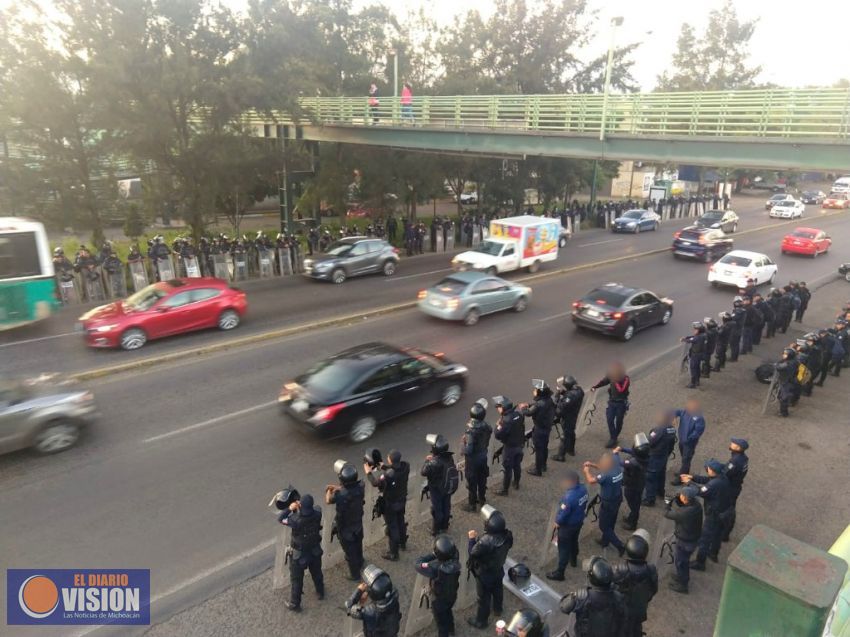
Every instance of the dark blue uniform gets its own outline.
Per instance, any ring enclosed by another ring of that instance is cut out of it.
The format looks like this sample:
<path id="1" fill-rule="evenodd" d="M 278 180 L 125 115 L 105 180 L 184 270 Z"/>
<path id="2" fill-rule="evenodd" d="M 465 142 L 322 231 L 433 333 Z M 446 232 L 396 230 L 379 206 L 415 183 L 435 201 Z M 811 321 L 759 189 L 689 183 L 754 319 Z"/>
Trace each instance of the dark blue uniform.
<path id="1" fill-rule="evenodd" d="M 729 342 L 730 348 L 730 362 L 736 362 L 739 356 L 745 313 L 742 307 L 735 307 L 732 311 L 732 320 L 730 321 L 731 329 Z"/>
<path id="2" fill-rule="evenodd" d="M 565 492 L 560 501 L 555 520 L 557 526 L 558 554 L 558 564 L 556 573 L 562 576 L 568 564 L 576 567 L 579 548 L 579 535 L 585 519 L 588 500 L 588 493 L 586 488 L 583 484 L 578 484 Z"/>
<path id="3" fill-rule="evenodd" d="M 318 597 L 323 600 L 325 591 L 321 562 L 321 557 L 323 553 L 321 546 L 322 511 L 319 507 L 312 506 L 312 498 L 310 498 L 310 506 L 306 507 L 307 495 L 301 498 L 301 510 L 291 511 L 287 509 L 280 514 L 279 521 L 292 529 L 289 553 L 289 560 L 291 589 L 289 606 L 294 609 L 300 609 L 303 586 L 304 573 L 309 569 Z"/>
<path id="4" fill-rule="evenodd" d="M 502 412 L 495 431 L 495 438 L 503 443 L 502 459 L 503 473 L 503 486 L 502 493 L 508 493 L 512 477 L 514 488 L 518 488 L 521 474 L 521 467 L 524 454 L 523 449 L 525 442 L 524 418 L 520 413 L 514 410 Z"/>
<path id="5" fill-rule="evenodd" d="M 625 518 L 624 528 L 631 529 L 636 528 L 639 519 L 642 497 L 645 486 L 648 463 L 648 458 L 646 454 L 642 456 L 636 454 L 633 449 L 623 448 L 621 452 L 632 457 L 622 459 L 623 471 L 623 495 L 629 509 L 629 513 Z"/>
<path id="6" fill-rule="evenodd" d="M 677 498 L 666 508 L 665 517 L 675 522 L 675 532 L 676 543 L 674 555 L 675 578 L 687 591 L 690 569 L 690 557 L 696 549 L 702 532 L 703 520 L 703 511 L 699 501 L 694 498 L 689 501 L 687 505 L 681 503 L 681 499 Z"/>
<path id="7" fill-rule="evenodd" d="M 534 471 L 529 471 L 534 475 L 541 475 L 547 469 L 548 449 L 551 432 L 555 419 L 555 406 L 550 389 L 546 388 L 538 391 L 536 400 L 522 411 L 523 416 L 531 416 L 534 424 L 532 431 L 532 440 L 535 456 L 535 466 Z"/>
<path id="8" fill-rule="evenodd" d="M 613 381 L 606 377 L 602 379 L 592 387 L 594 390 L 604 386 L 608 386 L 608 403 L 606 409 L 606 419 L 610 437 L 612 441 L 616 441 L 621 433 L 623 427 L 625 415 L 628 409 L 628 401 L 630 390 L 630 377 L 626 374 L 621 380 Z"/>
<path id="9" fill-rule="evenodd" d="M 492 428 L 484 421 L 470 420 L 465 435 L 465 442 L 462 446 L 461 452 L 464 457 L 464 471 L 468 492 L 468 506 L 470 510 L 474 510 L 478 504 L 484 504 L 486 499 L 487 479 L 489 475 L 488 451 Z"/>
<path id="10" fill-rule="evenodd" d="M 365 499 L 365 487 L 363 481 L 357 481 L 355 484 L 341 488 L 333 493 L 330 498 L 331 502 L 336 508 L 334 526 L 348 566 L 351 579 L 357 580 L 364 565 L 363 550 L 363 518 Z"/>
<path id="11" fill-rule="evenodd" d="M 427 479 L 431 506 L 432 522 L 432 534 L 436 535 L 442 531 L 447 531 L 449 527 L 449 521 L 451 517 L 451 494 L 446 489 L 446 479 L 449 468 L 455 466 L 452 452 L 446 452 L 434 456 L 424 464 L 421 470 L 421 475 Z"/>
<path id="12" fill-rule="evenodd" d="M 702 532 L 699 540 L 696 561 L 703 566 L 707 557 L 710 557 L 713 561 L 717 561 L 722 539 L 723 528 L 727 521 L 730 514 L 731 500 L 731 489 L 728 479 L 722 473 L 712 477 L 699 475 L 693 477 L 693 482 L 702 485 L 699 490 L 699 494 L 704 500 L 704 516 Z"/>
<path id="13" fill-rule="evenodd" d="M 596 480 L 599 486 L 601 504 L 599 514 L 599 527 L 602 534 L 601 544 L 603 548 L 610 543 L 622 553 L 624 549 L 624 544 L 616 535 L 615 528 L 617 517 L 623 498 L 622 486 L 623 476 L 622 462 L 618 454 L 614 454 L 615 466 L 607 471 L 596 475 Z"/>
<path id="14" fill-rule="evenodd" d="M 433 553 L 419 558 L 415 568 L 418 573 L 429 579 L 429 595 L 432 613 L 436 623 L 438 637 L 448 637 L 454 634 L 455 630 L 453 608 L 457 598 L 461 568 L 455 551 L 455 556 L 445 560 L 438 560 Z"/>
<path id="15" fill-rule="evenodd" d="M 689 387 L 695 387 L 699 385 L 702 367 L 705 359 L 708 353 L 707 344 L 707 338 L 705 334 L 701 333 L 686 337 L 685 336 L 684 341 L 690 344 L 688 359 L 690 378 L 690 382 Z"/>
<path id="16" fill-rule="evenodd" d="M 730 512 L 727 518 L 722 535 L 722 541 L 729 541 L 731 531 L 733 530 L 736 520 L 736 507 L 738 498 L 742 490 L 743 483 L 748 472 L 748 455 L 744 452 L 732 452 L 730 459 L 726 466 L 725 474 L 730 484 Z"/>
<path id="17" fill-rule="evenodd" d="M 676 429 L 670 424 L 663 424 L 655 427 L 649 432 L 648 438 L 650 447 L 643 504 L 650 506 L 654 505 L 656 497 L 664 498 L 665 489 L 665 478 L 668 459 L 676 444 Z"/>
<path id="18" fill-rule="evenodd" d="M 698 443 L 705 430 L 705 419 L 701 413 L 692 414 L 683 409 L 676 410 L 675 415 L 679 420 L 678 439 L 681 458 L 681 464 L 677 475 L 690 474 L 691 468 L 691 464 Z"/>

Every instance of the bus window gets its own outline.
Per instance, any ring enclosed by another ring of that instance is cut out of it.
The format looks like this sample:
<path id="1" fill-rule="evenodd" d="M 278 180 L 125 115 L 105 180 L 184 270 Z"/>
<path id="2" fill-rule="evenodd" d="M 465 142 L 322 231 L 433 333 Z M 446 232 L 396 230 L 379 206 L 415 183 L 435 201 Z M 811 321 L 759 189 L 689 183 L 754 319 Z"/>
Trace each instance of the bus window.
<path id="1" fill-rule="evenodd" d="M 35 234 L 30 232 L 0 234 L 0 279 L 7 279 L 25 277 L 38 276 L 42 274 L 40 266 Z"/>

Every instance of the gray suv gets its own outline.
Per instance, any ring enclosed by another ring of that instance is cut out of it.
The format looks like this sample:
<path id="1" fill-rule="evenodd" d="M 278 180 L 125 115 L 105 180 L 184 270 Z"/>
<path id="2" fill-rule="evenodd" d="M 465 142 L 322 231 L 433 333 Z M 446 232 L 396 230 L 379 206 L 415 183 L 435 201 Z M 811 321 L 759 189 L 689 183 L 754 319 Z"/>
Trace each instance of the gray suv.
<path id="1" fill-rule="evenodd" d="M 398 251 L 384 240 L 366 237 L 347 237 L 333 244 L 325 254 L 318 255 L 304 259 L 304 274 L 308 277 L 340 284 L 350 277 L 376 273 L 381 273 L 387 276 L 393 275 L 396 271 L 399 260 Z"/>
<path id="2" fill-rule="evenodd" d="M 0 378 L 0 454 L 32 447 L 37 453 L 48 454 L 64 451 L 74 445 L 79 438 L 81 427 L 91 422 L 97 416 L 97 409 L 92 393 L 72 384 L 53 383 L 48 380 L 22 382 Z"/>

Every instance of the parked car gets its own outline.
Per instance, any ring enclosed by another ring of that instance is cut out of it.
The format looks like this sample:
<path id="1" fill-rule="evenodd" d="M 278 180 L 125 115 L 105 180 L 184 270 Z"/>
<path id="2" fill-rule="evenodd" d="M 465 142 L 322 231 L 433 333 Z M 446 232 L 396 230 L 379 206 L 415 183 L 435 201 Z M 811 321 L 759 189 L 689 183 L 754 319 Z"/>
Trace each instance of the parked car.
<path id="1" fill-rule="evenodd" d="M 734 233 L 738 230 L 739 217 L 733 210 L 709 210 L 695 220 L 696 227 L 705 228 L 719 229 L 726 233 Z"/>
<path id="2" fill-rule="evenodd" d="M 710 262 L 727 253 L 733 249 L 733 240 L 725 235 L 722 230 L 693 226 L 691 226 L 675 233 L 672 248 L 674 257 L 682 257 L 699 259 L 705 262 Z"/>
<path id="3" fill-rule="evenodd" d="M 661 297 L 648 290 L 626 286 L 616 283 L 608 283 L 594 289 L 572 304 L 571 318 L 576 328 L 583 328 L 618 337 L 624 341 L 630 341 L 639 330 L 656 325 L 667 325 L 673 314 L 673 300 Z"/>
<path id="4" fill-rule="evenodd" d="M 97 416 L 97 407 L 92 393 L 79 385 L 58 381 L 53 377 L 45 377 L 32 380 L 0 379 L 0 454 L 30 448 L 41 454 L 50 454 L 65 451 L 78 441 L 82 428 L 90 424 Z"/>
<path id="5" fill-rule="evenodd" d="M 478 200 L 478 196 L 477 192 L 473 192 L 469 193 L 461 193 L 459 197 L 460 203 L 463 205 L 470 205 L 477 204 Z"/>
<path id="6" fill-rule="evenodd" d="M 773 207 L 779 203 L 784 202 L 790 201 L 794 201 L 794 197 L 789 194 L 779 193 L 774 195 L 765 202 L 765 209 L 769 211 Z"/>
<path id="7" fill-rule="evenodd" d="M 135 350 L 144 346 L 147 341 L 192 331 L 216 327 L 227 332 L 238 327 L 247 310 L 246 294 L 242 291 L 231 287 L 223 280 L 211 278 L 181 278 L 156 283 L 148 286 L 124 300 L 97 307 L 80 316 L 77 328 L 83 335 L 87 345 L 100 348 L 121 348 L 127 350 Z"/>
<path id="8" fill-rule="evenodd" d="M 822 204 L 825 198 L 826 198 L 826 194 L 821 191 L 807 190 L 800 195 L 800 199 L 803 203 L 808 204 Z"/>
<path id="9" fill-rule="evenodd" d="M 748 280 L 752 279 L 757 286 L 763 283 L 772 283 L 778 271 L 777 265 L 766 255 L 754 252 L 742 250 L 732 250 L 709 268 L 708 280 L 713 286 L 728 285 L 743 289 L 747 287 Z"/>
<path id="10" fill-rule="evenodd" d="M 788 219 L 801 218 L 805 211 L 805 206 L 802 202 L 792 199 L 776 203 L 769 211 L 769 217 L 774 218 Z"/>
<path id="11" fill-rule="evenodd" d="M 516 312 L 524 312 L 531 297 L 532 290 L 527 286 L 475 271 L 464 271 L 451 274 L 429 289 L 420 291 L 418 295 L 418 305 L 420 310 L 429 315 L 446 320 L 462 321 L 469 326 L 476 324 L 482 315 L 510 309 Z"/>
<path id="12" fill-rule="evenodd" d="M 343 238 L 331 246 L 326 253 L 304 259 L 304 275 L 309 278 L 330 281 L 337 284 L 343 283 L 350 277 L 379 273 L 389 277 L 395 274 L 399 261 L 398 250 L 384 240 L 360 236 Z"/>
<path id="13" fill-rule="evenodd" d="M 850 281 L 850 262 L 846 262 L 848 263 L 843 263 L 839 266 L 838 271 L 840 275 L 844 277 L 847 281 Z"/>
<path id="14" fill-rule="evenodd" d="M 653 231 L 658 229 L 660 220 L 660 216 L 653 211 L 640 209 L 634 209 L 625 212 L 611 224 L 611 231 L 616 233 L 619 232 L 629 232 L 637 234 L 642 231 L 651 230 Z"/>
<path id="15" fill-rule="evenodd" d="M 782 254 L 793 253 L 806 255 L 814 258 L 821 254 L 828 252 L 831 245 L 831 239 L 824 231 L 813 228 L 799 227 L 784 237 L 781 246 L 781 250 Z"/>
<path id="16" fill-rule="evenodd" d="M 402 349 L 383 343 L 369 343 L 356 346 L 320 361 L 290 382 L 285 383 L 278 396 L 278 403 L 282 412 L 289 420 L 302 425 L 323 437 L 347 437 L 353 442 L 359 443 L 371 437 L 380 423 L 433 404 L 450 407 L 459 401 L 466 386 L 468 370 L 465 366 L 448 360 L 443 354 L 433 354 L 417 348 Z"/>
<path id="17" fill-rule="evenodd" d="M 845 193 L 831 192 L 829 196 L 823 201 L 822 208 L 825 209 L 845 209 L 850 208 L 850 194 Z"/>

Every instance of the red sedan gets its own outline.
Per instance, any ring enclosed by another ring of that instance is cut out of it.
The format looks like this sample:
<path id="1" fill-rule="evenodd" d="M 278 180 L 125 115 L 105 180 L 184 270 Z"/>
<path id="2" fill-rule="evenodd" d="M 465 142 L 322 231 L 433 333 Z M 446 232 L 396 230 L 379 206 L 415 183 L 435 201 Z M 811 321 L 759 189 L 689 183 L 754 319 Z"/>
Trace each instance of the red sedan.
<path id="1" fill-rule="evenodd" d="M 799 227 L 784 237 L 781 246 L 782 254 L 793 253 L 807 255 L 813 258 L 828 251 L 831 245 L 831 239 L 824 231 L 813 228 Z"/>
<path id="2" fill-rule="evenodd" d="M 147 341 L 191 331 L 215 327 L 226 331 L 236 328 L 247 310 L 246 295 L 243 291 L 231 287 L 223 280 L 212 278 L 186 278 L 166 281 L 153 284 L 123 300 L 94 308 L 81 317 L 78 327 L 83 333 L 87 344 L 92 347 L 109 348 L 121 347 L 126 350 L 140 349 Z"/>

